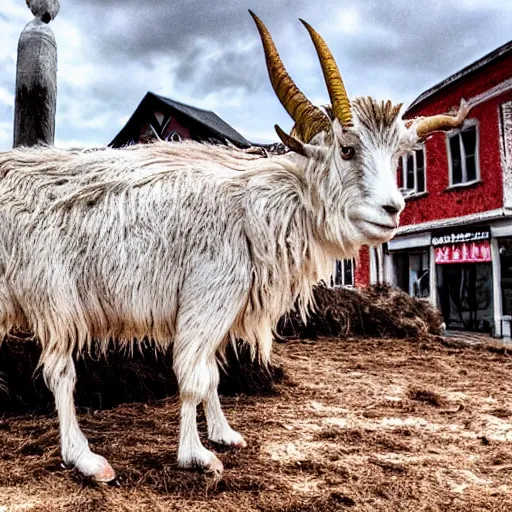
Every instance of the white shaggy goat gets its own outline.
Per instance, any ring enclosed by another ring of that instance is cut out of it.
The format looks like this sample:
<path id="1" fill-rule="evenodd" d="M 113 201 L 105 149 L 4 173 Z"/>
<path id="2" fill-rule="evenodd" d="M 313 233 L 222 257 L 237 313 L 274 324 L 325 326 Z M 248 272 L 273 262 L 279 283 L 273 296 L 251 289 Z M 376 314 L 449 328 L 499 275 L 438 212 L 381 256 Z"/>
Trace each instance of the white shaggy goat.
<path id="1" fill-rule="evenodd" d="M 160 348 L 173 347 L 174 365 L 182 403 L 178 458 L 181 467 L 196 465 L 219 474 L 222 470 L 221 461 L 201 444 L 196 425 L 196 408 L 203 403 L 211 441 L 245 447 L 244 438 L 230 427 L 221 409 L 217 389 L 219 374 L 216 359 L 230 341 L 243 339 L 266 364 L 270 357 L 273 326 L 296 303 L 304 316 L 311 301 L 312 286 L 332 272 L 334 259 L 353 258 L 363 244 L 376 245 L 393 237 L 404 202 L 395 183 L 396 158 L 429 132 L 461 125 L 464 115 L 436 116 L 406 125 L 398 116 L 400 107 L 366 98 L 348 102 L 335 62 L 319 36 L 308 26 L 324 70 L 333 108 L 320 109 L 311 105 L 286 74 L 264 25 L 255 18 L 263 40 L 274 89 L 296 122 L 293 136 L 276 129 L 292 153 L 264 158 L 237 149 L 193 143 L 166 143 L 84 152 L 49 148 L 21 149 L 0 153 L 0 337 L 16 328 L 33 330 L 43 347 L 41 362 L 46 382 L 54 394 L 59 418 L 63 461 L 102 482 L 116 476 L 106 459 L 92 452 L 76 420 L 73 396 L 76 375 L 72 355 L 88 349 L 93 341 L 127 344 L 147 336 Z"/>

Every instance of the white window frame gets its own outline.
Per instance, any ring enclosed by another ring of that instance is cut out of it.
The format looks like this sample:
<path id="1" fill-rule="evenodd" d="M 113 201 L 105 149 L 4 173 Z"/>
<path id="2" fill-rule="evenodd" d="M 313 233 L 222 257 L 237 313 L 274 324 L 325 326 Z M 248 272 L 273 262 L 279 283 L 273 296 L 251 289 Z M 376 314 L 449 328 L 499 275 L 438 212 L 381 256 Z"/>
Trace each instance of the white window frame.
<path id="1" fill-rule="evenodd" d="M 341 260 L 336 260 L 341 261 L 342 265 L 341 280 L 341 284 L 336 283 L 336 261 L 334 266 L 334 270 L 332 280 L 332 286 L 335 288 L 345 287 L 348 288 L 353 288 L 355 285 L 355 264 L 354 259 L 345 259 Z M 350 262 L 352 273 L 351 271 L 352 279 L 352 283 L 345 283 L 345 262 Z"/>
<path id="2" fill-rule="evenodd" d="M 508 208 L 512 207 L 512 98 L 510 101 L 506 101 L 498 105 L 499 124 L 500 132 L 500 148 L 502 171 L 504 194 L 504 206 Z M 512 84 L 512 77 L 510 81 Z"/>
<path id="3" fill-rule="evenodd" d="M 403 186 L 399 189 L 404 197 L 408 197 L 426 194 L 428 189 L 427 186 L 426 154 L 426 149 L 425 144 L 421 144 L 421 146 L 401 156 L 402 170 L 402 182 Z M 424 188 L 423 192 L 417 190 L 418 184 L 418 177 L 417 154 L 420 149 L 423 153 Z M 406 188 L 407 182 L 407 160 L 411 153 L 413 157 L 414 177 L 414 188 L 410 189 Z"/>
<path id="4" fill-rule="evenodd" d="M 165 140 L 167 141 L 176 142 L 182 142 L 182 138 L 180 134 L 176 131 L 172 131 L 166 136 Z"/>
<path id="5" fill-rule="evenodd" d="M 477 119 L 469 119 L 471 120 L 466 120 L 461 128 L 452 130 L 446 133 L 446 143 L 449 168 L 449 188 L 455 188 L 468 186 L 480 182 L 481 178 L 480 176 L 479 141 L 479 125 Z M 461 133 L 466 130 L 475 126 L 475 168 L 475 179 L 467 182 L 466 156 Z M 453 183 L 453 172 L 452 157 L 450 143 L 451 138 L 456 136 L 459 138 L 461 161 L 462 181 L 458 183 Z"/>

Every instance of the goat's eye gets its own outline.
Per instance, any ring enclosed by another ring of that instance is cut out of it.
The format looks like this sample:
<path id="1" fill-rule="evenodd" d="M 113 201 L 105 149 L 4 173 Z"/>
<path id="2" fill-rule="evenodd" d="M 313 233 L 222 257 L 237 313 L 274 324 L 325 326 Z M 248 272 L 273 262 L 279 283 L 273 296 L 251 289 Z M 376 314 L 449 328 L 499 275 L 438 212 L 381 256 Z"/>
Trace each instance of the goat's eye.
<path id="1" fill-rule="evenodd" d="M 341 146 L 341 155 L 344 160 L 349 160 L 353 159 L 355 155 L 355 151 L 354 147 L 350 146 Z"/>

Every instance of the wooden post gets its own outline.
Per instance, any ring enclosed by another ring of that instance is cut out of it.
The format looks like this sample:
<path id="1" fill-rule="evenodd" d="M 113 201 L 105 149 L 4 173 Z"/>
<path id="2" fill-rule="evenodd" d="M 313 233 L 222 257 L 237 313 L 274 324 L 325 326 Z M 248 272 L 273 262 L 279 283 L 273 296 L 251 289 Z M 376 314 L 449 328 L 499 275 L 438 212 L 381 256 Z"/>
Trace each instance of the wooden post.
<path id="1" fill-rule="evenodd" d="M 19 38 L 18 49 L 15 102 L 14 135 L 14 147 L 21 146 L 30 146 L 40 143 L 53 145 L 55 132 L 55 121 L 57 86 L 57 48 L 54 35 L 48 23 L 55 18 L 60 8 L 59 0 L 26 0 L 28 6 L 34 15 L 34 19 L 26 25 Z"/>

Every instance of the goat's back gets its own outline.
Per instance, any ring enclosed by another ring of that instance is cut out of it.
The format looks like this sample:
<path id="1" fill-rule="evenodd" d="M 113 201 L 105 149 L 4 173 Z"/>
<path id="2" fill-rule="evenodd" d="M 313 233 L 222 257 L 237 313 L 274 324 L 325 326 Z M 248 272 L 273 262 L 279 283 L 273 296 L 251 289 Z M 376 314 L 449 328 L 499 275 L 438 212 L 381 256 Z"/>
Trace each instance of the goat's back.
<path id="1" fill-rule="evenodd" d="M 250 258 L 244 231 L 243 179 L 235 179 L 238 172 L 222 163 L 222 149 L 217 159 L 207 162 L 198 158 L 187 158 L 183 151 L 168 155 L 142 147 L 138 150 L 106 150 L 91 152 L 66 151 L 49 148 L 18 150 L 0 154 L 0 325 L 3 332 L 21 326 L 33 329 L 43 343 L 69 343 L 71 347 L 87 345 L 91 338 L 130 340 L 146 336 L 164 344 L 173 337 L 181 292 L 191 279 L 196 287 L 202 279 L 209 280 L 204 269 L 236 281 L 245 289 L 249 288 Z"/>

